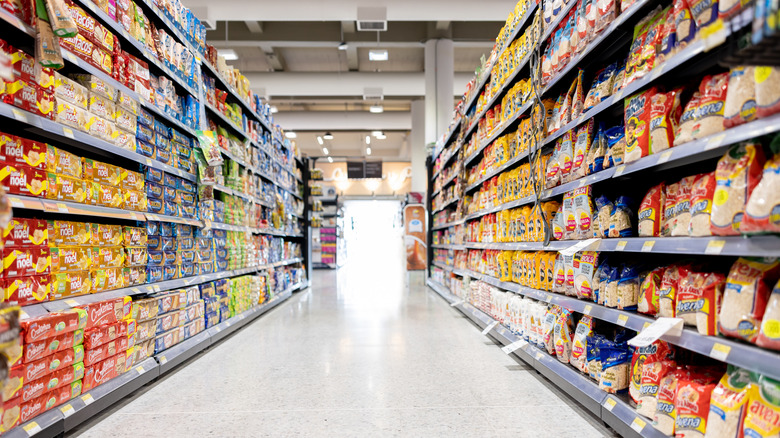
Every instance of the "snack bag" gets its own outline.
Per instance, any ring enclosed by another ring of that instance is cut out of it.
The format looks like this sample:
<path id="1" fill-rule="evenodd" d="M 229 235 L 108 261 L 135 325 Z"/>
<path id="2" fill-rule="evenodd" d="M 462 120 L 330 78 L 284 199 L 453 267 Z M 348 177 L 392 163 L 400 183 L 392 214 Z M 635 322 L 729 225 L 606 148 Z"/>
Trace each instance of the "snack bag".
<path id="1" fill-rule="evenodd" d="M 556 351 L 555 344 L 554 334 L 556 323 L 560 314 L 560 309 L 556 306 L 551 306 L 544 315 L 541 326 L 542 326 L 542 344 L 549 354 L 554 355 Z"/>
<path id="2" fill-rule="evenodd" d="M 718 0 L 692 0 L 690 3 L 690 9 L 693 15 L 698 29 L 701 29 L 715 21 L 718 17 Z"/>
<path id="3" fill-rule="evenodd" d="M 780 382 L 765 376 L 759 376 L 751 372 L 751 383 L 748 388 L 748 399 L 743 429 L 743 433 L 745 437 L 767 438 L 777 437 L 780 432 L 780 424 L 778 424 L 777 419 L 780 415 L 780 401 L 776 396 L 780 391 Z"/>
<path id="4" fill-rule="evenodd" d="M 720 380 L 711 395 L 709 413 L 707 417 L 707 430 L 704 438 L 737 438 L 741 436 L 741 427 L 746 411 L 746 404 L 748 400 L 748 390 L 750 383 L 750 372 L 729 364 L 727 371 Z"/>
<path id="5" fill-rule="evenodd" d="M 766 307 L 759 334 L 756 344 L 762 347 L 776 350 L 780 350 L 780 282 L 775 284 Z"/>
<path id="6" fill-rule="evenodd" d="M 712 208 L 713 198 L 716 186 L 716 172 L 710 172 L 710 173 L 698 175 L 691 189 L 690 200 L 690 220 L 688 230 L 688 235 L 693 236 L 710 236 L 712 233 L 710 227 L 710 217 Z"/>
<path id="7" fill-rule="evenodd" d="M 679 183 L 679 187 L 674 208 L 674 225 L 671 231 L 671 236 L 687 236 L 691 218 L 690 206 L 691 204 L 691 193 L 693 185 L 696 179 L 696 176 L 690 176 L 682 179 Z"/>
<path id="8" fill-rule="evenodd" d="M 756 119 L 756 100 L 755 67 L 749 66 L 742 66 L 732 68 L 729 75 L 729 89 L 726 96 L 724 112 L 724 128 L 730 128 Z"/>
<path id="9" fill-rule="evenodd" d="M 588 373 L 587 354 L 588 344 L 587 340 L 593 336 L 593 321 L 590 316 L 584 315 L 580 320 L 577 325 L 572 343 L 572 348 L 570 360 L 571 365 L 572 365 L 583 373 Z"/>
<path id="10" fill-rule="evenodd" d="M 718 330 L 725 335 L 755 342 L 770 294 L 770 287 L 767 283 L 774 284 L 780 276 L 780 262 L 771 258 L 743 258 L 737 260 L 730 270 L 725 288 L 722 305 L 718 318 Z"/>
<path id="11" fill-rule="evenodd" d="M 759 145 L 752 143 L 745 143 L 733 147 L 719 160 L 716 170 L 716 188 L 714 193 L 711 217 L 711 230 L 713 235 L 738 235 L 744 213 L 745 205 L 759 181 L 762 167 L 764 166 L 765 160 L 762 149 Z"/>
<path id="12" fill-rule="evenodd" d="M 698 118 L 692 129 L 692 135 L 693 139 L 701 138 L 722 131 L 724 124 L 724 117 L 725 103 L 729 81 L 729 74 L 724 73 L 712 76 L 705 76 L 700 86 L 701 100 L 698 113 Z"/>
<path id="13" fill-rule="evenodd" d="M 674 138 L 674 126 L 673 121 L 675 117 L 679 119 L 680 115 L 671 113 L 680 90 L 676 90 L 666 93 L 659 92 L 653 95 L 651 99 L 650 138 L 650 153 L 657 153 L 673 146 Z"/>
<path id="14" fill-rule="evenodd" d="M 560 151 L 558 156 L 560 173 L 562 183 L 566 183 L 572 180 L 571 174 L 574 162 L 573 161 L 573 151 L 572 136 L 571 132 L 566 132 L 560 139 Z"/>
<path id="15" fill-rule="evenodd" d="M 652 100 L 652 96 L 656 94 L 658 90 L 654 87 L 648 90 L 636 94 L 630 97 L 625 99 L 625 133 L 626 140 L 625 163 L 630 163 L 650 154 L 650 124 Z"/>
<path id="16" fill-rule="evenodd" d="M 574 190 L 572 205 L 576 222 L 575 229 L 573 233 L 573 238 L 578 239 L 583 239 L 588 238 L 591 234 L 591 221 L 594 210 L 592 200 L 592 186 L 586 186 Z M 567 230 L 569 225 L 567 222 Z"/>
<path id="17" fill-rule="evenodd" d="M 662 222 L 663 211 L 663 207 L 665 203 L 665 183 L 661 183 L 650 189 L 643 199 L 638 212 L 638 235 L 641 237 L 654 237 L 659 236 Z"/>
<path id="18" fill-rule="evenodd" d="M 699 289 L 695 290 L 697 298 L 696 306 L 696 326 L 699 333 L 703 335 L 714 336 L 718 335 L 717 326 L 717 316 L 721 309 L 722 297 L 726 279 L 725 275 L 715 272 L 707 274 Z"/>
<path id="19" fill-rule="evenodd" d="M 761 232 L 780 232 L 780 200 L 777 189 L 780 179 L 780 143 L 780 136 L 776 136 L 770 146 L 774 155 L 765 163 L 761 179 L 748 199 L 743 220 L 740 225 L 739 232 L 747 234 Z"/>
<path id="20" fill-rule="evenodd" d="M 658 313 L 659 305 L 659 291 L 661 287 L 661 282 L 665 269 L 663 266 L 652 271 L 647 272 L 642 279 L 640 286 L 639 299 L 637 307 L 637 312 L 651 315 L 655 315 Z"/>

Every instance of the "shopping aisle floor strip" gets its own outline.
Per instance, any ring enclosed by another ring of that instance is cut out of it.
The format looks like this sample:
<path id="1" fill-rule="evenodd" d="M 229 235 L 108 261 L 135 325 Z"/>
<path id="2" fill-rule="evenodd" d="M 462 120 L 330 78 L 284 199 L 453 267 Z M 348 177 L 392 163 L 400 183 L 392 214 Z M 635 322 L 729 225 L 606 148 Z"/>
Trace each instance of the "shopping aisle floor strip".
<path id="1" fill-rule="evenodd" d="M 521 346 L 510 352 L 538 371 L 557 386 L 570 395 L 592 413 L 606 423 L 622 436 L 628 438 L 644 437 L 649 438 L 662 438 L 666 436 L 651 425 L 649 419 L 637 414 L 624 397 L 609 394 L 599 389 L 598 385 L 566 364 L 560 362 L 546 352 L 527 342 L 500 324 L 495 324 L 488 334 L 505 346 Z M 427 284 L 447 302 L 473 321 L 482 330 L 497 321 L 477 308 L 450 293 L 446 287 L 428 278 Z"/>
<path id="2" fill-rule="evenodd" d="M 170 371 L 207 348 L 218 343 L 234 332 L 245 326 L 291 297 L 294 291 L 305 289 L 310 284 L 306 282 L 292 286 L 269 301 L 212 327 L 185 341 L 155 356 L 148 358 L 123 374 L 59 407 L 46 412 L 23 424 L 3 434 L 3 438 L 54 438 L 72 430 L 125 397 Z"/>

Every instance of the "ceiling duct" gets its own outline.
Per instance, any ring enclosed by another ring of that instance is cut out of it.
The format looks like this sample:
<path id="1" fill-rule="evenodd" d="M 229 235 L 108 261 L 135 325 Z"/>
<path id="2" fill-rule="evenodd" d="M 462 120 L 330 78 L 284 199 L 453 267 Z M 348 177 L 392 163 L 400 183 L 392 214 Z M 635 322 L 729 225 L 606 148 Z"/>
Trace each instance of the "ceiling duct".
<path id="1" fill-rule="evenodd" d="M 357 31 L 387 31 L 387 11 L 386 7 L 358 7 L 357 18 Z"/>
<path id="2" fill-rule="evenodd" d="M 383 101 L 383 88 L 379 87 L 364 87 L 363 100 L 366 101 Z"/>

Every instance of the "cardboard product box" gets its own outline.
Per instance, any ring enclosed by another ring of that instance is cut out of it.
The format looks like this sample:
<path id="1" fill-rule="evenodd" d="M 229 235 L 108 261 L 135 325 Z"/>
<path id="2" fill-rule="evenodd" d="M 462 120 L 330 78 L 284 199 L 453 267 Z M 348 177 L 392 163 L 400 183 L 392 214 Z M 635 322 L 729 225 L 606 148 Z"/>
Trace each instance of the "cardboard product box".
<path id="1" fill-rule="evenodd" d="M 75 345 L 75 346 L 61 350 L 32 362 L 28 362 L 22 365 L 22 374 L 24 383 L 31 382 L 35 380 L 43 378 L 56 371 L 64 369 L 72 365 L 83 361 L 85 352 L 83 345 Z M 24 400 L 29 400 L 29 397 Z"/>
<path id="2" fill-rule="evenodd" d="M 148 142 L 143 140 L 136 135 L 136 152 L 140 154 L 150 158 L 154 158 L 155 153 L 155 149 L 154 145 L 153 145 Z"/>
<path id="3" fill-rule="evenodd" d="M 10 134 L 0 133 L 0 161 L 13 165 L 23 165 L 44 170 L 46 166 L 46 160 L 47 146 L 43 143 L 18 137 Z"/>
<path id="4" fill-rule="evenodd" d="M 146 247 L 124 247 L 125 255 L 125 266 L 130 267 L 143 266 L 147 265 L 148 261 L 148 255 Z"/>
<path id="5" fill-rule="evenodd" d="M 183 314 L 179 317 L 184 319 L 182 319 L 182 324 L 189 323 L 199 319 L 202 319 L 205 315 L 205 310 L 204 303 L 202 300 L 198 300 L 194 303 L 183 310 Z"/>
<path id="6" fill-rule="evenodd" d="M 145 284 L 147 283 L 147 279 L 146 266 L 139 266 L 129 267 L 123 268 L 124 283 L 126 287 Z"/>
<path id="7" fill-rule="evenodd" d="M 186 293 L 184 289 L 163 293 L 158 296 L 159 299 L 158 304 L 159 304 L 158 315 L 162 315 L 171 312 L 180 310 L 184 308 L 186 304 Z"/>
<path id="8" fill-rule="evenodd" d="M 112 247 L 95 247 L 91 248 L 92 265 L 92 269 L 119 268 L 125 266 L 125 248 L 121 246 L 114 246 Z"/>
<path id="9" fill-rule="evenodd" d="M 66 366 L 43 377 L 35 380 L 25 381 L 20 395 L 22 403 L 32 400 L 43 395 L 48 392 L 67 386 L 83 378 L 85 369 L 83 361 L 74 364 Z"/>
<path id="10" fill-rule="evenodd" d="M 80 380 L 48 392 L 32 400 L 21 403 L 20 418 L 19 422 L 24 423 L 45 412 L 70 400 L 81 393 L 81 389 Z"/>
<path id="11" fill-rule="evenodd" d="M 215 266 L 214 262 L 206 262 L 202 263 L 195 263 L 198 267 L 198 275 L 206 275 L 214 273 Z"/>
<path id="12" fill-rule="evenodd" d="M 2 274 L 5 278 L 22 277 L 26 277 L 50 274 L 51 260 L 49 248 L 42 246 L 31 246 L 29 247 L 7 248 L 2 249 L 3 264 L 2 269 Z"/>
<path id="13" fill-rule="evenodd" d="M 117 91 L 115 88 L 105 81 L 98 77 L 90 74 L 77 74 L 72 76 L 72 78 L 87 88 L 90 92 L 100 94 L 113 102 L 116 101 Z"/>
<path id="14" fill-rule="evenodd" d="M 113 144 L 123 149 L 135 152 L 137 149 L 137 141 L 135 135 L 118 129 L 113 134 Z"/>
<path id="15" fill-rule="evenodd" d="M 114 187 L 120 187 L 120 183 L 122 179 L 123 168 L 110 164 L 90 159 L 84 158 L 83 160 L 84 178 L 86 180 L 95 182 Z M 101 100 L 106 98 L 100 97 Z"/>
<path id="16" fill-rule="evenodd" d="M 94 205 L 115 208 L 123 208 L 124 200 L 124 195 L 121 189 L 107 185 L 94 182 L 87 186 L 90 187 L 90 192 L 91 204 Z"/>
<path id="17" fill-rule="evenodd" d="M 147 277 L 149 283 L 154 283 L 162 281 L 163 277 L 163 267 L 158 265 L 148 264 L 147 267 Z"/>
<path id="18" fill-rule="evenodd" d="M 163 267 L 163 281 L 167 281 L 179 278 L 179 270 L 177 265 L 166 265 L 164 266 Z"/>
<path id="19" fill-rule="evenodd" d="M 23 367 L 20 363 L 19 365 L 12 367 L 8 370 L 8 376 L 3 383 L 3 391 L 2 400 L 4 403 L 18 397 L 23 386 L 24 379 L 23 378 Z"/>
<path id="20" fill-rule="evenodd" d="M 76 330 L 86 328 L 88 323 L 88 313 L 81 309 L 76 308 L 65 311 L 49 313 L 41 316 L 24 319 L 20 323 L 24 335 L 23 337 L 25 344 L 72 332 Z"/>
<path id="21" fill-rule="evenodd" d="M 90 247 L 51 247 L 51 272 L 54 274 L 89 270 L 92 265 L 92 256 Z"/>
<path id="22" fill-rule="evenodd" d="M 46 221 L 37 219 L 14 217 L 9 222 L 8 226 L 2 230 L 3 247 L 47 246 L 48 246 L 48 227 Z"/>
<path id="23" fill-rule="evenodd" d="M 197 266 L 193 263 L 182 263 L 177 265 L 179 273 L 179 278 L 185 278 L 195 276 L 197 273 Z"/>
<path id="24" fill-rule="evenodd" d="M 92 280 L 88 270 L 79 271 L 51 274 L 51 299 L 55 300 L 58 299 L 88 294 L 92 292 L 93 288 Z"/>
<path id="25" fill-rule="evenodd" d="M 88 318 L 85 329 L 88 330 L 103 325 L 115 323 L 129 318 L 132 304 L 130 297 L 122 297 L 106 300 L 81 306 L 81 308 L 87 312 Z"/>
<path id="26" fill-rule="evenodd" d="M 116 124 L 118 128 L 128 133 L 134 135 L 137 130 L 137 119 L 135 114 L 128 110 L 124 108 L 117 106 L 115 110 L 114 119 Z"/>
<path id="27" fill-rule="evenodd" d="M 154 297 L 152 298 L 147 298 L 135 301 L 132 302 L 131 318 L 134 319 L 140 323 L 151 320 L 155 320 L 159 312 L 161 297 Z"/>
<path id="28" fill-rule="evenodd" d="M 91 226 L 89 223 L 54 220 L 47 221 L 48 234 L 50 245 L 57 246 L 87 246 L 91 245 Z"/>
<path id="29" fill-rule="evenodd" d="M 91 226 L 91 232 L 92 238 L 91 243 L 96 246 L 107 247 L 113 247 L 125 244 L 124 239 L 123 227 L 119 225 L 98 224 L 94 223 Z"/>
<path id="30" fill-rule="evenodd" d="M 94 349 L 101 345 L 122 337 L 132 337 L 136 331 L 136 321 L 132 319 L 127 319 L 121 321 L 89 329 L 85 331 L 84 344 L 85 348 L 89 350 Z"/>
<path id="31" fill-rule="evenodd" d="M 46 197 L 46 191 L 48 187 L 48 180 L 45 171 L 24 165 L 12 165 L 4 163 L 0 163 L 0 185 L 7 193 L 26 196 L 39 197 Z"/>
<path id="32" fill-rule="evenodd" d="M 83 391 L 88 391 L 120 375 L 125 372 L 126 358 L 125 351 L 117 354 L 86 368 L 83 383 Z"/>
<path id="33" fill-rule="evenodd" d="M 41 359 L 58 352 L 63 351 L 82 344 L 84 333 L 84 329 L 78 329 L 74 331 L 33 342 L 25 343 L 23 349 L 22 362 L 26 364 Z"/>
<path id="34" fill-rule="evenodd" d="M 66 201 L 80 203 L 84 203 L 88 200 L 89 192 L 88 183 L 82 179 L 56 174 L 50 172 L 46 174 L 47 176 L 47 193 L 46 198 L 54 200 Z"/>
<path id="35" fill-rule="evenodd" d="M 189 338 L 198 334 L 205 330 L 205 319 L 201 317 L 198 319 L 183 326 L 184 332 L 184 339 L 189 339 Z"/>
<path id="36" fill-rule="evenodd" d="M 94 114 L 91 111 L 87 111 L 87 122 L 85 126 L 86 132 L 95 137 L 113 143 L 113 134 L 116 129 L 114 122 Z"/>
<path id="37" fill-rule="evenodd" d="M 86 351 L 84 362 L 84 366 L 90 366 L 117 354 L 132 348 L 135 341 L 135 336 L 123 336 Z"/>
<path id="38" fill-rule="evenodd" d="M 57 101 L 64 100 L 82 109 L 86 110 L 88 105 L 88 92 L 87 88 L 73 80 L 56 72 L 55 73 L 54 95 Z"/>
<path id="39" fill-rule="evenodd" d="M 155 341 L 154 354 L 158 354 L 165 350 L 166 350 L 181 342 L 183 340 L 183 336 L 184 332 L 182 327 L 177 327 L 156 337 L 155 336 Z"/>
<path id="40" fill-rule="evenodd" d="M 47 144 L 46 153 L 46 166 L 45 170 L 48 172 L 80 179 L 83 177 L 83 166 L 81 157 L 51 145 Z"/>
<path id="41" fill-rule="evenodd" d="M 116 106 L 114 102 L 109 100 L 104 96 L 97 93 L 91 92 L 88 99 L 88 111 L 95 116 L 114 122 L 116 117 Z"/>
<path id="42" fill-rule="evenodd" d="M 157 318 L 152 319 L 138 323 L 136 331 L 136 344 L 154 338 L 157 334 Z"/>
<path id="43" fill-rule="evenodd" d="M 18 396 L 10 400 L 3 402 L 3 407 L 2 420 L 0 423 L 0 433 L 4 433 L 20 424 L 21 404 L 21 400 Z"/>
<path id="44" fill-rule="evenodd" d="M 146 186 L 144 174 L 132 171 L 122 168 L 121 171 L 121 188 L 131 190 L 144 191 Z"/>
<path id="45" fill-rule="evenodd" d="M 86 126 L 89 119 L 89 115 L 86 109 L 84 109 L 77 105 L 61 98 L 58 98 L 56 102 L 54 120 L 60 123 L 81 131 L 87 132 Z"/>
<path id="46" fill-rule="evenodd" d="M 93 293 L 111 290 L 119 289 L 124 287 L 124 276 L 122 267 L 114 267 L 116 268 L 92 269 L 90 272 L 90 276 L 92 280 Z"/>

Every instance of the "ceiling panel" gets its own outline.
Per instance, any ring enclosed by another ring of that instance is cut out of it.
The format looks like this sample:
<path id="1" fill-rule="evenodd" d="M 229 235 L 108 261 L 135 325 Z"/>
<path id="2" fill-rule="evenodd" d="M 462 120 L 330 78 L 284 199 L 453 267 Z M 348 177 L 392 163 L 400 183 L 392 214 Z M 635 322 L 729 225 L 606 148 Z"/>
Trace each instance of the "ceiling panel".
<path id="1" fill-rule="evenodd" d="M 348 68 L 345 54 L 336 48 L 284 48 L 280 50 L 281 52 L 283 61 L 286 63 L 289 72 L 333 72 L 348 71 Z"/>
<path id="2" fill-rule="evenodd" d="M 235 61 L 229 61 L 228 64 L 239 69 L 242 73 L 251 72 L 264 72 L 271 71 L 271 67 L 262 49 L 258 47 L 236 47 L 234 49 L 238 55 L 239 59 Z"/>
<path id="3" fill-rule="evenodd" d="M 359 70 L 365 72 L 371 72 L 375 71 L 386 72 L 419 72 L 424 71 L 425 53 L 425 48 L 388 48 L 388 61 L 370 61 L 369 56 L 370 48 L 358 48 Z"/>
<path id="4" fill-rule="evenodd" d="M 477 67 L 481 65 L 480 58 L 484 55 L 486 59 L 490 54 L 491 48 L 457 47 L 454 50 L 454 71 L 457 73 L 474 73 Z"/>
<path id="5" fill-rule="evenodd" d="M 331 156 L 364 156 L 366 147 L 365 138 L 371 132 L 333 132 L 334 139 L 324 142 Z M 385 140 L 378 140 L 372 136 L 371 141 L 372 156 L 395 157 L 400 157 L 402 153 L 409 153 L 403 150 L 404 141 L 408 136 L 408 132 L 387 132 Z M 302 152 L 310 156 L 323 156 L 322 148 L 315 139 L 325 132 L 298 132 L 295 140 Z"/>

